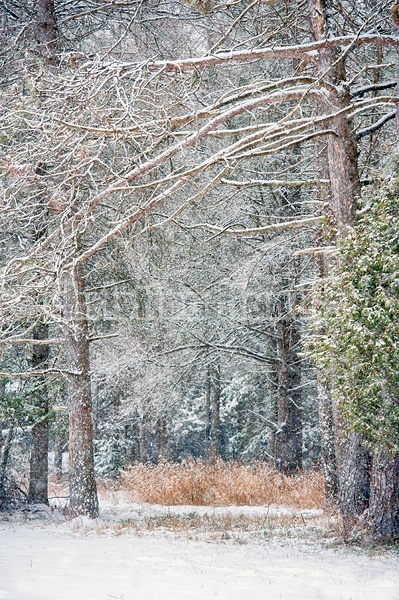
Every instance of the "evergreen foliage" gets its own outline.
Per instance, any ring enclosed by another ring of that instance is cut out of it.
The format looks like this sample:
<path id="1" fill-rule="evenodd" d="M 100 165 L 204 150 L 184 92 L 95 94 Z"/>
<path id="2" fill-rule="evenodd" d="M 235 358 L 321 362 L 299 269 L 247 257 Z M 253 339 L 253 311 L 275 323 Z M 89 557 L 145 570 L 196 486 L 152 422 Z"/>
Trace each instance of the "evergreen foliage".
<path id="1" fill-rule="evenodd" d="M 314 331 L 308 347 L 326 379 L 331 380 L 337 402 L 341 404 L 347 419 L 347 428 L 363 433 L 372 449 L 385 449 L 396 453 L 399 449 L 399 348 L 398 344 L 399 334 L 399 180 L 381 186 L 375 197 L 367 199 L 359 219 L 340 245 L 340 254 L 329 273 L 329 277 L 321 282 L 315 292 L 315 309 Z"/>

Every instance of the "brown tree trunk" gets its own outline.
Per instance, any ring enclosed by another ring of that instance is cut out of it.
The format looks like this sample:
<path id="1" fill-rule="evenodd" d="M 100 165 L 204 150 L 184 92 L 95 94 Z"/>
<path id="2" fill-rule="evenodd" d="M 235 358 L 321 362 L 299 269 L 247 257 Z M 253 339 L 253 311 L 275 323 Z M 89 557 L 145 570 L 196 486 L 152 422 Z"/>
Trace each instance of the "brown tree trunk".
<path id="1" fill-rule="evenodd" d="M 356 524 L 360 515 L 368 508 L 370 496 L 370 453 L 364 448 L 363 438 L 359 433 L 355 434 L 351 433 L 345 443 L 345 455 L 343 458 L 340 473 L 339 502 L 345 538 L 350 536 L 352 529 Z"/>
<path id="2" fill-rule="evenodd" d="M 344 237 L 348 228 L 355 223 L 357 200 L 361 191 L 357 160 L 357 144 L 347 119 L 344 115 L 340 115 L 330 124 L 334 134 L 329 136 L 327 150 L 332 212 L 339 234 Z M 339 485 L 340 509 L 346 526 L 355 521 L 357 517 L 368 504 L 368 487 L 365 483 L 369 476 L 369 455 L 361 449 L 361 436 L 354 434 L 348 437 L 345 433 L 345 425 L 341 409 L 337 402 L 333 400 L 333 408 L 335 439 L 335 450 L 337 462 Z M 327 82 L 336 86 L 334 91 L 330 91 L 328 112 L 338 112 L 347 107 L 349 103 L 349 93 L 342 84 L 345 79 L 344 61 L 338 61 L 334 51 L 326 49 L 321 55 L 321 74 Z M 325 38 L 328 27 L 325 0 L 308 0 L 314 36 L 317 40 Z"/>
<path id="3" fill-rule="evenodd" d="M 373 457 L 371 477 L 371 492 L 369 513 L 368 517 L 370 529 L 374 539 L 381 541 L 390 541 L 399 538 L 399 453 L 392 457 L 382 450 Z"/>
<path id="4" fill-rule="evenodd" d="M 33 391 L 33 400 L 36 408 L 35 423 L 32 428 L 31 439 L 30 472 L 28 498 L 28 503 L 39 503 L 48 504 L 48 439 L 49 423 L 48 414 L 49 410 L 48 393 L 45 377 L 40 377 L 37 383 L 36 390 Z M 41 368 L 47 363 L 49 352 L 49 347 L 46 343 L 39 345 L 34 345 L 32 351 L 32 365 L 33 369 Z M 43 340 L 48 339 L 48 326 L 42 322 L 34 328 L 32 339 Z"/>
<path id="5" fill-rule="evenodd" d="M 93 429 L 88 329 L 87 312 L 84 285 L 83 266 L 79 265 L 64 274 L 64 316 L 66 324 L 66 354 L 68 366 L 69 440 L 70 509 L 73 514 L 86 515 L 93 518 L 97 517 L 99 511 L 94 468 Z"/>

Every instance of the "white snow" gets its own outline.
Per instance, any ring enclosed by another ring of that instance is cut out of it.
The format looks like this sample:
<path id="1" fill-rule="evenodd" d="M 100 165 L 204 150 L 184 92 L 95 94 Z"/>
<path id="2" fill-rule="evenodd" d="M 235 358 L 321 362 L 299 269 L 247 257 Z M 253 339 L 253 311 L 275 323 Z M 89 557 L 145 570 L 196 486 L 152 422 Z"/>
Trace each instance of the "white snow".
<path id="1" fill-rule="evenodd" d="M 170 532 L 122 530 L 110 527 L 110 522 L 127 516 L 128 506 L 106 510 L 100 520 L 78 519 L 63 521 L 59 513 L 43 513 L 47 520 L 0 520 L 0 600 L 209 600 L 213 598 L 226 600 L 399 600 L 399 556 L 392 553 L 374 555 L 343 548 L 329 549 L 314 541 L 296 538 L 242 539 L 240 545 L 231 540 L 215 542 L 204 539 L 191 540 L 185 535 L 176 536 Z M 130 511 L 130 518 L 143 518 L 144 514 L 167 514 L 171 509 L 135 505 Z M 217 512 L 226 513 L 227 509 L 206 509 L 202 507 L 173 507 L 172 514 Z M 231 509 L 233 513 L 257 514 L 266 508 Z"/>

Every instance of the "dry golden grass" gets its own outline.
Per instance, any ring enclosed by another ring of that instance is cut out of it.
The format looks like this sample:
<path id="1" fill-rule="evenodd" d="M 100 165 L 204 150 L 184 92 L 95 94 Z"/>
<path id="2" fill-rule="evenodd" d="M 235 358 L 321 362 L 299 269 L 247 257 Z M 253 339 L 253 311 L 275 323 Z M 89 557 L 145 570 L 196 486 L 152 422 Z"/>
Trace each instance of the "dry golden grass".
<path id="1" fill-rule="evenodd" d="M 238 463 L 226 463 L 220 460 L 212 464 L 205 462 L 190 460 L 184 463 L 137 464 L 124 471 L 121 476 L 121 487 L 130 493 L 135 501 L 165 505 L 213 505 L 222 506 L 235 505 L 239 506 L 250 505 L 280 504 L 303 509 L 320 508 L 325 504 L 323 477 L 319 472 L 301 472 L 291 476 L 284 475 L 264 463 L 245 465 Z"/>

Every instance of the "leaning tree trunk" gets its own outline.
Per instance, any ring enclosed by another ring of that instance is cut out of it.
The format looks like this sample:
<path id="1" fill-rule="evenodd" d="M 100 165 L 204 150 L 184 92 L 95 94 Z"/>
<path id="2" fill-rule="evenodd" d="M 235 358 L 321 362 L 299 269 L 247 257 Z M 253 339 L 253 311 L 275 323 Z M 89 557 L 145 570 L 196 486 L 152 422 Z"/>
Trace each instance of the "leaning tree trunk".
<path id="1" fill-rule="evenodd" d="M 93 433 L 92 403 L 91 392 L 89 346 L 87 311 L 84 287 L 84 278 L 82 265 L 78 265 L 65 273 L 64 278 L 64 316 L 66 324 L 66 355 L 68 366 L 67 376 L 68 380 L 69 428 L 69 470 L 70 492 L 70 509 L 73 514 L 86 515 L 93 518 L 97 517 L 99 511 L 94 468 Z"/>
<path id="2" fill-rule="evenodd" d="M 48 504 L 48 446 L 49 420 L 48 416 L 49 410 L 48 392 L 45 377 L 40 377 L 37 383 L 36 388 L 33 392 L 33 396 L 36 412 L 35 417 L 36 421 L 32 428 L 31 437 L 30 474 L 29 480 L 28 503 L 37 503 Z M 32 365 L 33 369 L 41 368 L 46 365 L 49 353 L 49 348 L 48 344 L 38 344 L 33 346 L 32 359 Z M 48 325 L 41 323 L 34 328 L 33 335 L 33 339 L 42 340 L 48 340 Z"/>
<path id="3" fill-rule="evenodd" d="M 334 133 L 328 137 L 327 150 L 332 212 L 339 235 L 345 237 L 347 230 L 355 223 L 357 199 L 360 195 L 361 191 L 357 160 L 357 147 L 356 140 L 345 115 L 339 112 L 346 108 L 350 101 L 349 94 L 341 84 L 345 79 L 345 72 L 343 60 L 338 61 L 334 51 L 326 49 L 321 52 L 321 75 L 325 77 L 330 85 L 329 105 L 328 112 L 338 113 L 330 126 Z M 365 482 L 369 476 L 369 458 L 366 452 L 358 450 L 361 444 L 361 434 L 346 435 L 344 419 L 338 402 L 333 399 L 333 408 L 335 435 L 335 449 L 337 461 L 341 513 L 344 521 L 344 528 L 348 534 L 351 526 L 368 503 L 368 487 Z M 327 29 L 326 8 L 327 0 L 308 0 L 314 36 L 318 40 L 325 38 Z"/>

